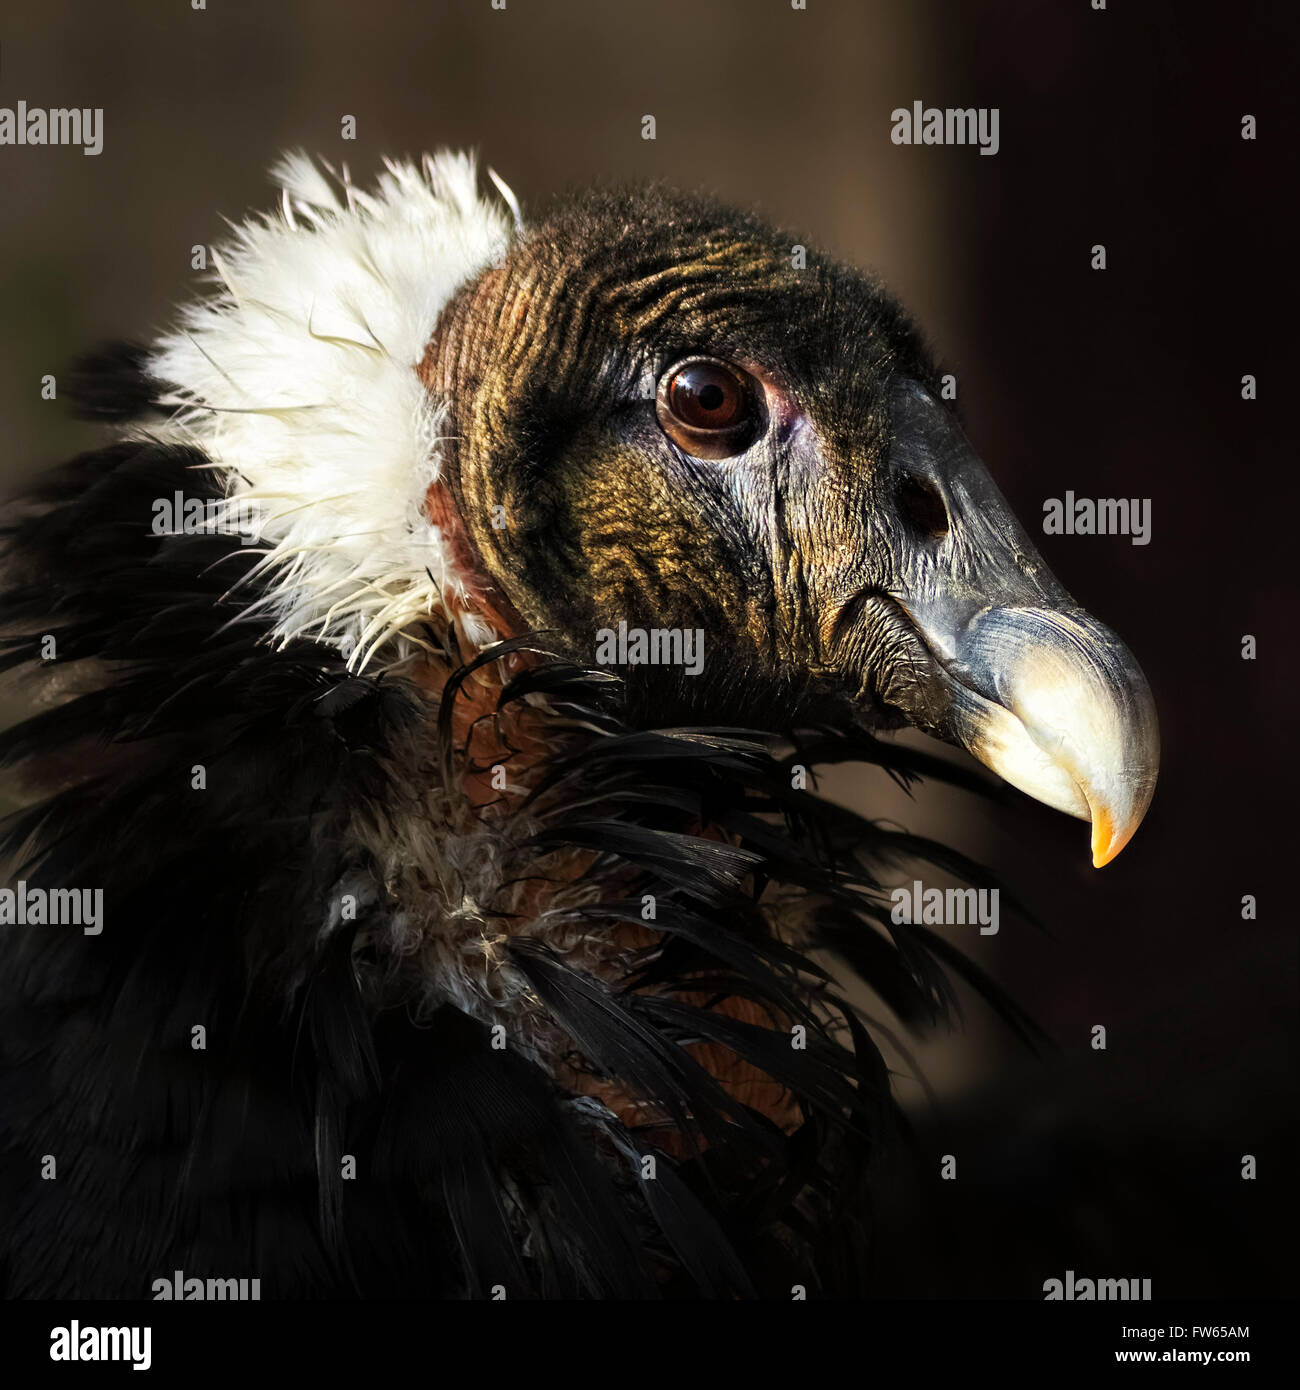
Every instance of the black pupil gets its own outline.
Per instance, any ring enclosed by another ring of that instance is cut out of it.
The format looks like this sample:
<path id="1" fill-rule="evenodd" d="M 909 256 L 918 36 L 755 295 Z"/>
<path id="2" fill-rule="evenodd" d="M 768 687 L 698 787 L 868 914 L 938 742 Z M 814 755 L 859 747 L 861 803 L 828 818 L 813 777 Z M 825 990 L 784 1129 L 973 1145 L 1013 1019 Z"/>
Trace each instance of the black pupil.
<path id="1" fill-rule="evenodd" d="M 719 408 L 723 403 L 725 398 L 722 388 L 715 384 L 711 383 L 703 386 L 698 393 L 698 400 L 701 407 L 707 411 L 713 411 Z"/>

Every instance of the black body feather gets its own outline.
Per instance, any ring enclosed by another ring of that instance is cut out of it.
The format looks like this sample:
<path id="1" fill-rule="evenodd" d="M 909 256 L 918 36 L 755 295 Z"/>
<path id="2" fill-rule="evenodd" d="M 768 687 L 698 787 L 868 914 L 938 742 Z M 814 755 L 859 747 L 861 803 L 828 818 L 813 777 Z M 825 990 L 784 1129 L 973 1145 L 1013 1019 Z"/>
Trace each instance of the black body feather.
<path id="1" fill-rule="evenodd" d="M 554 659 L 528 669 L 504 690 L 503 705 L 540 691 L 573 719 L 530 803 L 542 826 L 517 871 L 544 874 L 557 853 L 594 850 L 609 900 L 581 911 L 593 932 L 636 921 L 659 937 L 625 981 L 602 980 L 552 951 L 538 925 L 503 922 L 509 960 L 579 1068 L 645 1103 L 644 1128 L 571 1091 L 524 1051 L 494 1048 L 487 1024 L 452 1005 L 421 1009 L 374 957 L 388 927 L 383 867 L 348 831 L 356 815 L 399 796 L 401 749 L 431 721 L 429 698 L 400 676 L 355 677 L 333 650 L 300 640 L 278 650 L 261 641 L 251 556 L 220 535 L 153 535 L 149 502 L 178 488 L 203 496 L 202 456 L 147 441 L 116 443 L 74 460 L 39 486 L 31 513 L 10 528 L 3 659 L 7 667 L 38 667 L 42 637 L 54 636 L 58 657 L 43 674 L 76 682 L 0 740 L 0 752 L 44 790 L 5 827 L 12 874 L 35 886 L 104 888 L 103 935 L 50 926 L 6 927 L 0 999 L 0 1260 L 10 1296 L 148 1297 L 154 1278 L 259 1276 L 263 1298 L 330 1297 L 630 1297 L 855 1294 L 872 1288 L 872 1203 L 903 1134 L 879 1051 L 808 951 L 826 949 L 910 1024 L 942 1016 L 952 1001 L 944 970 L 972 968 L 922 928 L 892 924 L 877 869 L 921 854 L 984 883 L 976 866 L 791 789 L 790 762 L 868 758 L 905 777 L 943 765 L 854 733 L 803 730 L 797 756 L 780 757 L 776 731 L 629 728 L 618 680 Z M 734 1099 L 687 1048 L 719 1043 L 794 1094 L 803 1121 L 791 1134 Z M 85 387 L 87 409 L 104 418 L 135 414 L 150 393 L 128 352 Z M 797 946 L 776 938 L 758 898 L 775 884 L 807 897 L 809 933 Z M 771 1022 L 745 1022 L 710 1007 L 728 997 L 753 1001 Z M 359 896 L 359 920 L 340 923 L 334 901 L 344 882 Z M 449 771 L 464 761 L 443 718 L 442 757 Z M 657 920 L 640 922 L 643 893 L 657 896 Z M 793 1025 L 807 1028 L 807 1049 L 791 1047 Z M 206 790 L 190 789 L 196 764 L 206 768 Z"/>

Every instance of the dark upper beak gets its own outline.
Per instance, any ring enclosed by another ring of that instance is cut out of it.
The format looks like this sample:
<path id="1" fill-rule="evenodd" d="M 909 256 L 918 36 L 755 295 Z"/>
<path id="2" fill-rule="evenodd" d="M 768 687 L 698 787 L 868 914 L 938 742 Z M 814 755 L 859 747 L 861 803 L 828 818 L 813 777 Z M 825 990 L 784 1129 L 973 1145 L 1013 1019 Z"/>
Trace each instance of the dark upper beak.
<path id="1" fill-rule="evenodd" d="M 965 748 L 1013 785 L 1042 802 L 1092 822 L 1092 863 L 1103 867 L 1123 849 L 1141 822 L 1153 794 L 1159 762 L 1158 724 L 1150 689 L 1134 657 L 1116 635 L 1077 605 L 1049 571 L 950 414 L 915 381 L 897 380 L 891 400 L 894 441 L 890 457 L 895 485 L 943 502 L 947 525 L 895 547 L 904 574 L 895 597 L 934 658 L 914 722 Z"/>

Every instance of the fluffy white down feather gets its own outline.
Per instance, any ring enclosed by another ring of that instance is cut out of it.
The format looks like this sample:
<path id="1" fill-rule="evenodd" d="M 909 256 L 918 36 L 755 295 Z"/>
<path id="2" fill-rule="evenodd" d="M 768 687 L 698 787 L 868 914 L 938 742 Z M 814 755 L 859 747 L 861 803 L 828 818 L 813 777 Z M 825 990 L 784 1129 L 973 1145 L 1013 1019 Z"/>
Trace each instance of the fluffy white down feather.
<path id="1" fill-rule="evenodd" d="M 162 403 L 176 408 L 163 435 L 199 447 L 224 474 L 229 513 L 264 553 L 259 567 L 273 639 L 284 642 L 300 634 L 334 645 L 360 670 L 379 653 L 398 660 L 420 642 L 411 627 L 441 611 L 443 593 L 465 594 L 444 538 L 422 513 L 425 493 L 439 473 L 445 406 L 426 391 L 415 372 L 444 307 L 461 287 L 502 257 L 518 227 L 518 204 L 493 175 L 501 199 L 481 199 L 474 159 L 446 151 L 415 164 L 389 162 L 372 193 L 354 188 L 345 169 L 331 180 L 305 155 L 287 155 L 272 172 L 283 193 L 279 213 L 249 218 L 213 251 L 215 294 L 183 310 L 178 328 L 157 342 L 147 367 L 168 389 Z M 494 639 L 491 627 L 471 615 L 460 620 L 461 635 L 476 647 Z"/>

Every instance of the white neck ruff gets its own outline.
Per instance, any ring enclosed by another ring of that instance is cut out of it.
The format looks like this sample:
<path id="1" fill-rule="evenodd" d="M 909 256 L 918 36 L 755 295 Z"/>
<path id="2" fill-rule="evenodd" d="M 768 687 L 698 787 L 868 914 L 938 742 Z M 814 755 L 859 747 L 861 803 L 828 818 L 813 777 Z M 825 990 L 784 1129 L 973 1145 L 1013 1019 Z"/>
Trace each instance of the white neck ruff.
<path id="1" fill-rule="evenodd" d="M 182 311 L 179 328 L 158 340 L 146 366 L 167 390 L 161 404 L 175 408 L 162 437 L 199 448 L 223 474 L 229 515 L 264 556 L 256 569 L 272 639 L 283 643 L 301 635 L 336 646 L 359 671 L 377 655 L 399 660 L 421 643 L 412 626 L 444 613 L 443 594 L 454 594 L 460 608 L 468 599 L 445 537 L 423 514 L 427 489 L 439 475 L 446 405 L 425 389 L 416 372 L 444 307 L 464 285 L 501 259 L 520 227 L 516 200 L 494 176 L 500 199 L 480 199 L 474 160 L 446 151 L 415 165 L 389 162 L 371 194 L 353 188 L 346 170 L 332 182 L 305 155 L 286 156 L 272 173 L 283 192 L 280 212 L 247 219 L 212 253 L 214 294 Z M 462 617 L 462 634 L 480 647 L 495 637 L 485 621 Z"/>

